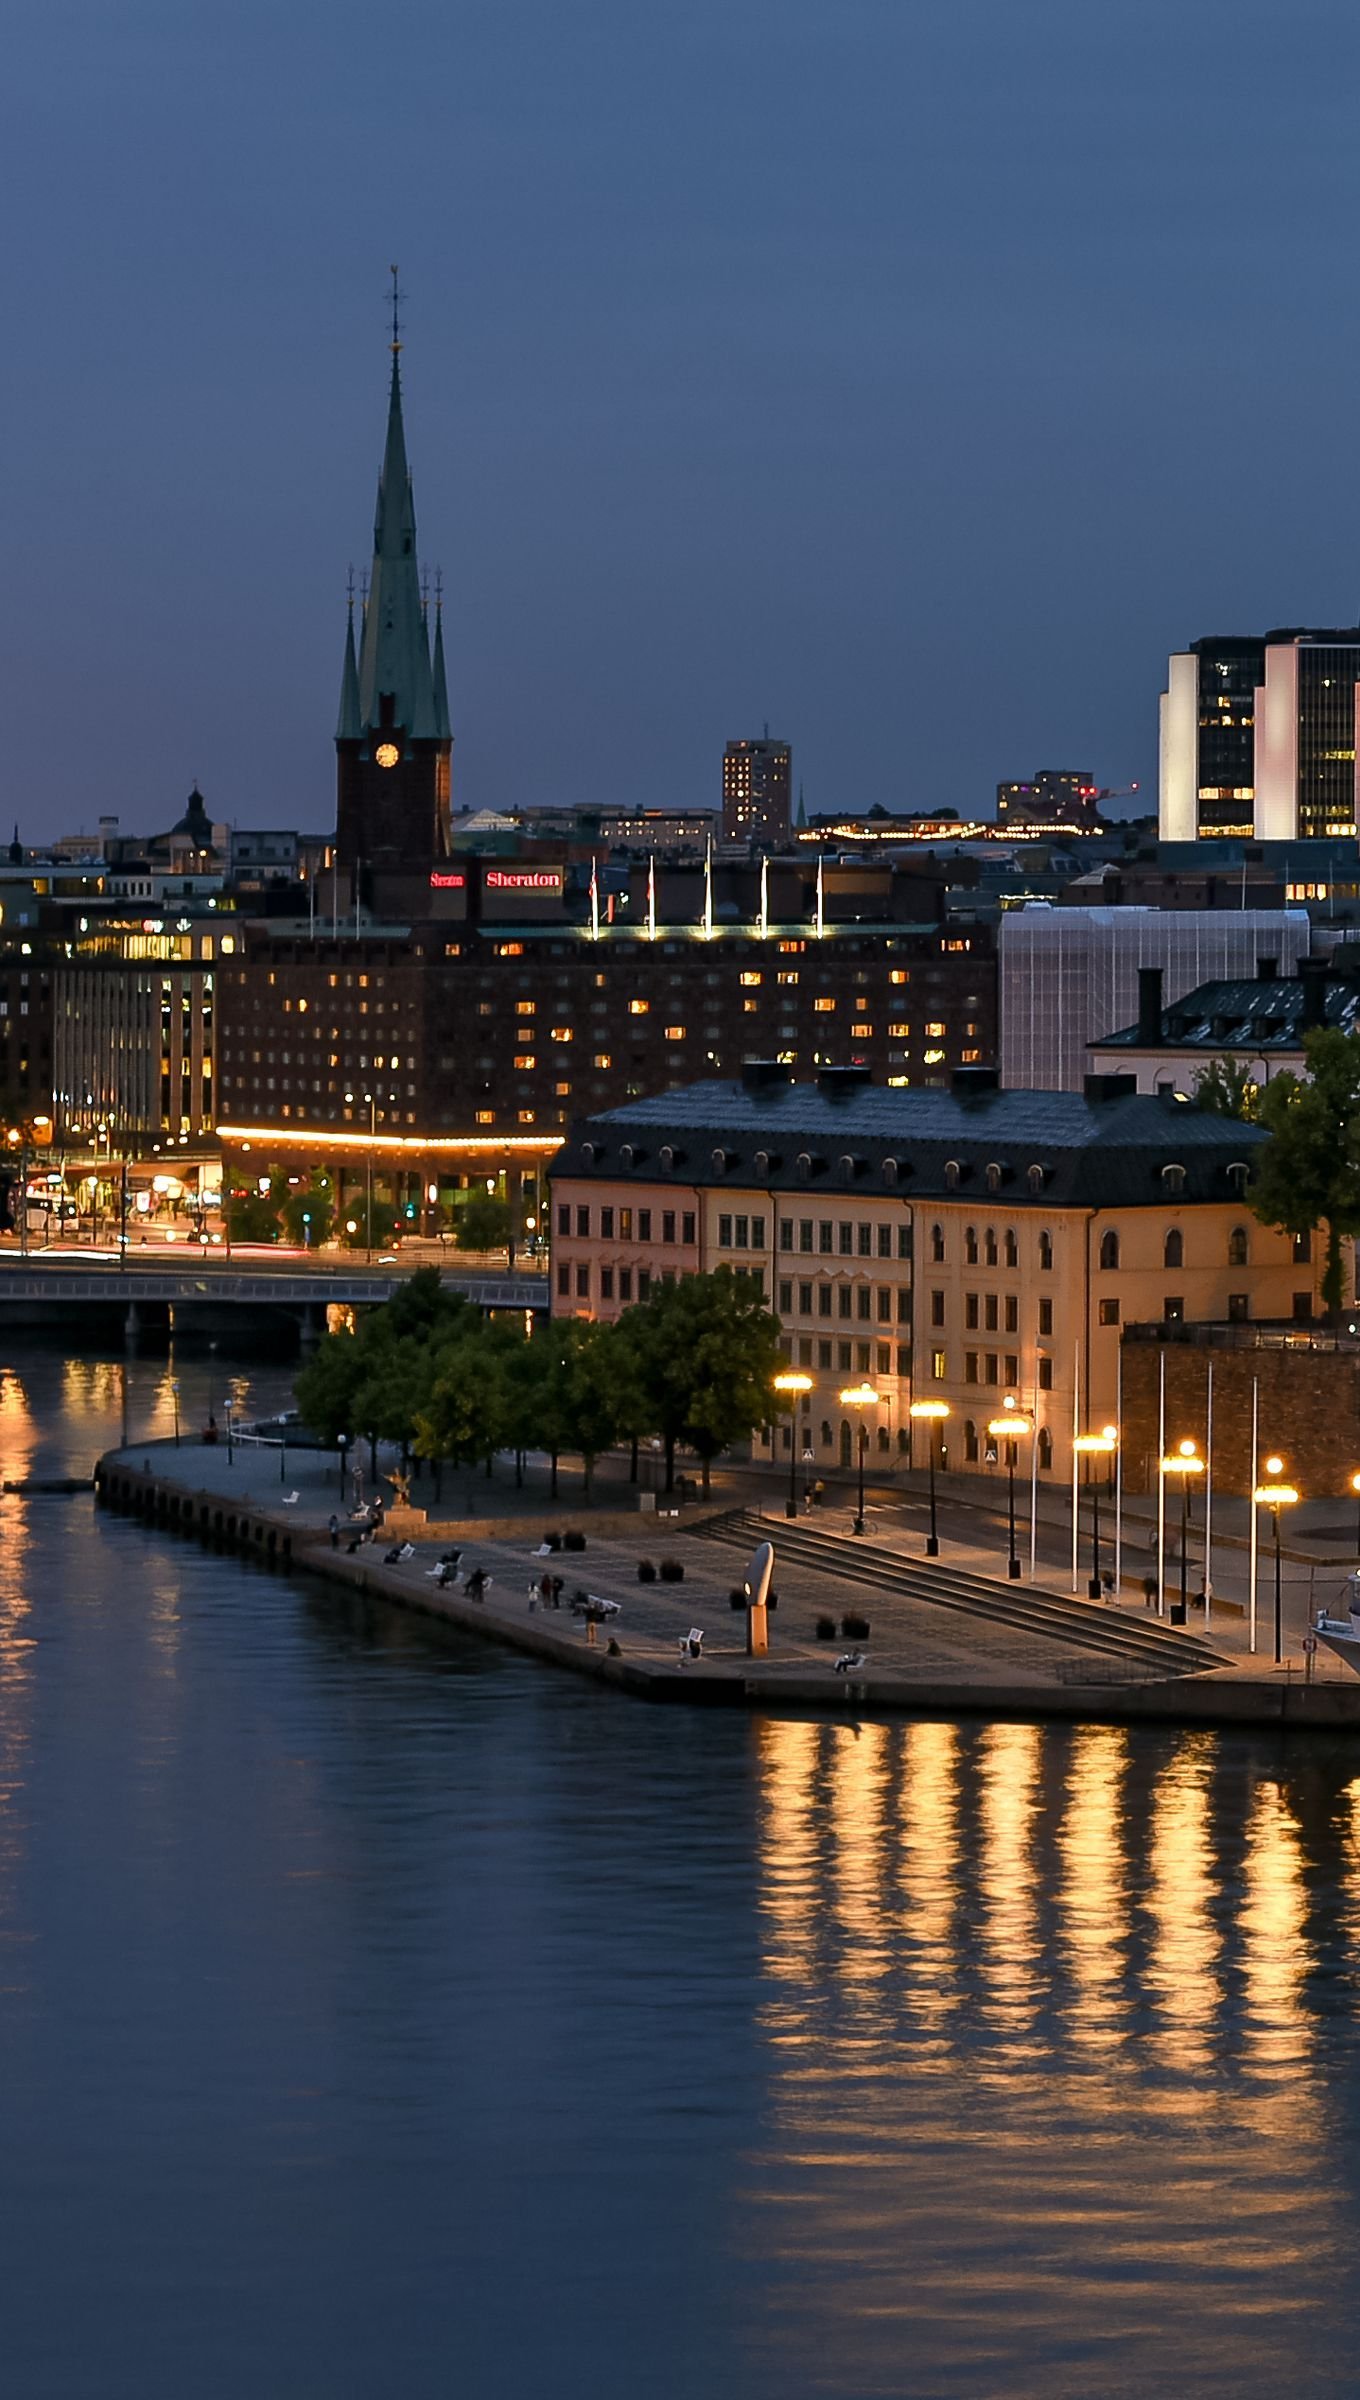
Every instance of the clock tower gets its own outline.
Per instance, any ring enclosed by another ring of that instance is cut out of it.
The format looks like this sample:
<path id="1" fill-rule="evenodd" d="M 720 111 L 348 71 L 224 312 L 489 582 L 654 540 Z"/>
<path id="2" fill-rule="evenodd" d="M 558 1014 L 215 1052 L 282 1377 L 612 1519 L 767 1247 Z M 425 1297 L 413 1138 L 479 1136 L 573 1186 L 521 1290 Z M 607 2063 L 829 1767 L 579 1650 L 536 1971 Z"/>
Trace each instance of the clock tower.
<path id="1" fill-rule="evenodd" d="M 385 882 L 411 895 L 449 848 L 451 742 L 440 607 L 436 604 L 433 647 L 420 588 L 413 499 L 404 438 L 397 330 L 394 318 L 386 445 L 378 488 L 372 566 L 356 643 L 353 599 L 347 626 L 337 733 L 337 858 L 354 897 L 382 909 Z"/>

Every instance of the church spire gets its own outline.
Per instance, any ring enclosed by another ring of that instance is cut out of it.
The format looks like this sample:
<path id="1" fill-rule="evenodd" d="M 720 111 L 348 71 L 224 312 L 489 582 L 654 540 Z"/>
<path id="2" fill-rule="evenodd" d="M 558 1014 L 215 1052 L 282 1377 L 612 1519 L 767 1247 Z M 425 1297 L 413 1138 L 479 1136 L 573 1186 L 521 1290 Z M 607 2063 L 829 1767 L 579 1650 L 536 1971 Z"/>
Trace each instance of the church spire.
<path id="1" fill-rule="evenodd" d="M 433 700 L 436 730 L 439 739 L 446 741 L 451 738 L 451 725 L 448 698 L 442 625 L 442 581 L 437 573 L 435 591 L 435 624 L 432 667 Z"/>
<path id="2" fill-rule="evenodd" d="M 354 633 L 354 611 L 353 576 L 351 572 L 349 593 L 346 638 L 339 712 L 336 733 L 336 740 L 358 740 L 362 738 L 362 724 Z"/>
<path id="3" fill-rule="evenodd" d="M 364 733 L 382 726 L 402 730 L 415 740 L 436 738 L 434 700 L 417 562 L 413 496 L 405 443 L 399 360 L 401 348 L 394 269 L 392 363 L 386 440 L 375 515 L 373 560 L 358 663 L 359 715 Z"/>

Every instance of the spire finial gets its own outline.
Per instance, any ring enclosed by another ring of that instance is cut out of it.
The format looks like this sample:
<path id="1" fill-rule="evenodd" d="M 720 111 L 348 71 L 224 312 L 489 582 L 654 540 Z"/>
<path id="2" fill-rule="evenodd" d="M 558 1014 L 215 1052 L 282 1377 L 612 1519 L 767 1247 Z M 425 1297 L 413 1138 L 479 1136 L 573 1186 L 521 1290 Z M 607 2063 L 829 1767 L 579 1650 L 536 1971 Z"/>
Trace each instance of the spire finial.
<path id="1" fill-rule="evenodd" d="M 392 283 L 390 298 L 392 331 L 390 347 L 395 358 L 402 348 L 400 336 L 401 326 L 400 313 L 400 303 L 404 296 L 399 289 L 399 273 L 397 264 L 393 263 L 390 268 Z"/>
<path id="2" fill-rule="evenodd" d="M 352 620 L 354 610 L 356 587 L 355 571 L 351 562 L 348 569 L 347 580 L 347 604 L 349 614 Z"/>
<path id="3" fill-rule="evenodd" d="M 442 616 L 442 567 L 436 566 L 434 573 L 434 593 L 436 616 Z"/>

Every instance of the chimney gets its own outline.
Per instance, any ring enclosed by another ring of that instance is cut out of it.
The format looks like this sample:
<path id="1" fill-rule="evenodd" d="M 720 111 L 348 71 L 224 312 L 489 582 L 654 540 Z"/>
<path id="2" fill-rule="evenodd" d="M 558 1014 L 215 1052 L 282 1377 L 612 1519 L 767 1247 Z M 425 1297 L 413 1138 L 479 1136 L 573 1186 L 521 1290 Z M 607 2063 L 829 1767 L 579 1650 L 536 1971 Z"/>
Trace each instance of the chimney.
<path id="1" fill-rule="evenodd" d="M 1257 957 L 1256 966 L 1257 979 L 1262 981 L 1275 980 L 1278 975 L 1278 957 L 1266 955 Z"/>
<path id="2" fill-rule="evenodd" d="M 838 1099 L 847 1097 L 872 1084 L 872 1070 L 866 1065 L 823 1066 L 818 1072 L 816 1080 L 819 1091 L 828 1098 Z"/>
<path id="3" fill-rule="evenodd" d="M 1000 1087 L 1000 1069 L 995 1066 L 966 1066 L 952 1070 L 950 1087 L 953 1096 L 963 1099 L 971 1098 L 998 1091 Z"/>
<path id="4" fill-rule="evenodd" d="M 1137 1076 L 1130 1072 L 1095 1072 L 1085 1075 L 1083 1085 L 1084 1097 L 1089 1105 L 1101 1105 L 1137 1095 Z"/>
<path id="5" fill-rule="evenodd" d="M 1326 1020 L 1326 1003 L 1329 966 L 1325 959 L 1303 958 L 1298 961 L 1297 976 L 1302 992 L 1302 1004 L 1299 1029 L 1304 1032 L 1322 1027 Z"/>
<path id="6" fill-rule="evenodd" d="M 744 1089 L 751 1092 L 791 1084 L 792 1077 L 787 1067 L 775 1060 L 755 1058 L 747 1058 L 742 1062 L 741 1081 Z"/>
<path id="7" fill-rule="evenodd" d="M 1139 1048 L 1159 1048 L 1162 1043 L 1162 1003 L 1163 969 L 1159 966 L 1145 966 L 1138 969 L 1138 1006 L 1137 1029 Z"/>

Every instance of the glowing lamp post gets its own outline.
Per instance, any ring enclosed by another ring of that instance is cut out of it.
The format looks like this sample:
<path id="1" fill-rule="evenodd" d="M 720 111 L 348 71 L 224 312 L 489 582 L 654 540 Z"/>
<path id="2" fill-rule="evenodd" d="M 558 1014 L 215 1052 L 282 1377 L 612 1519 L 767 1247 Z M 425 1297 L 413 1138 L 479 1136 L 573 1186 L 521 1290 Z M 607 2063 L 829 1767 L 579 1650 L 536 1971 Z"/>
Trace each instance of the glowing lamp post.
<path id="1" fill-rule="evenodd" d="M 1357 1499 L 1357 1551 L 1360 1555 L 1360 1470 L 1350 1478 L 1351 1488 Z"/>
<path id="2" fill-rule="evenodd" d="M 929 1486 L 929 1532 L 926 1544 L 926 1556 L 934 1558 L 939 1556 L 939 1545 L 937 1519 L 936 1458 L 937 1443 L 941 1436 L 938 1430 L 951 1414 L 949 1404 L 938 1400 L 922 1400 L 911 1403 L 908 1414 L 911 1420 L 926 1425 Z"/>
<path id="3" fill-rule="evenodd" d="M 874 1387 L 866 1381 L 858 1385 L 842 1389 L 839 1394 L 840 1405 L 854 1408 L 858 1413 L 858 1490 L 857 1511 L 852 1528 L 854 1535 L 861 1536 L 865 1533 L 865 1459 L 868 1443 L 868 1434 L 863 1411 L 878 1404 L 880 1396 Z"/>
<path id="4" fill-rule="evenodd" d="M 1099 1600 L 1102 1594 L 1099 1515 L 1100 1493 L 1098 1462 L 1102 1457 L 1106 1462 L 1108 1473 L 1112 1479 L 1114 1458 L 1118 1445 L 1118 1432 L 1116 1427 L 1107 1424 L 1099 1433 L 1090 1433 L 1074 1437 L 1074 1450 L 1085 1463 L 1092 1499 L 1092 1555 L 1091 1574 L 1088 1584 L 1088 1598 Z"/>
<path id="5" fill-rule="evenodd" d="M 798 1511 L 797 1482 L 798 1430 L 796 1411 L 798 1399 L 813 1388 L 813 1378 L 797 1371 L 778 1374 L 773 1380 L 773 1390 L 790 1397 L 790 1479 L 789 1494 L 785 1504 L 787 1518 L 796 1519 Z"/>
<path id="6" fill-rule="evenodd" d="M 1190 1494 L 1194 1477 L 1204 1472 L 1206 1463 L 1198 1454 L 1194 1440 L 1187 1438 L 1179 1443 L 1175 1452 L 1162 1457 L 1162 1472 L 1165 1477 L 1179 1481 L 1181 1493 L 1180 1584 L 1180 1621 L 1183 1625 L 1188 1619 L 1187 1599 L 1188 1545 Z"/>
<path id="7" fill-rule="evenodd" d="M 1015 1478 L 1017 1446 L 1020 1439 L 1029 1436 L 1033 1430 L 1033 1419 L 1018 1407 L 1012 1395 L 1005 1395 L 1002 1413 L 988 1423 L 988 1436 L 1004 1445 L 1008 1480 L 1008 1577 L 1013 1580 L 1020 1577 L 1020 1563 L 1016 1547 Z"/>
<path id="8" fill-rule="evenodd" d="M 1256 1506 L 1269 1508 L 1272 1517 L 1274 1564 L 1274 1658 L 1277 1666 L 1282 1660 L 1282 1600 L 1280 1511 L 1299 1502 L 1300 1494 L 1296 1488 L 1282 1480 L 1284 1463 L 1279 1456 L 1268 1456 L 1264 1463 L 1266 1480 L 1255 1488 L 1253 1499 Z"/>

